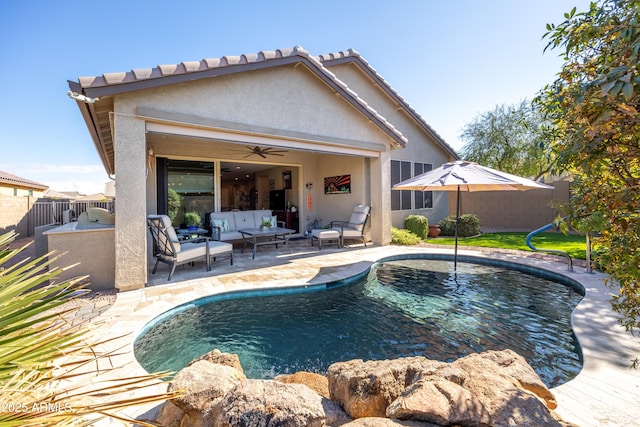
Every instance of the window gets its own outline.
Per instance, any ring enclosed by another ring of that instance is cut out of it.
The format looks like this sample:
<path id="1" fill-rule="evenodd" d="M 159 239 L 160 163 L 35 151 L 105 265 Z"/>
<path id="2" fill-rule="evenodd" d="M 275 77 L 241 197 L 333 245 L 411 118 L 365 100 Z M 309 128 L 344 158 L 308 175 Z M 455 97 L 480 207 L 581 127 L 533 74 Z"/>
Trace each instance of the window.
<path id="1" fill-rule="evenodd" d="M 433 208 L 433 191 L 414 191 L 414 199 L 415 209 L 422 209 Z M 414 163 L 414 176 L 422 174 L 429 171 L 433 168 L 432 164 L 424 163 Z"/>
<path id="2" fill-rule="evenodd" d="M 411 162 L 405 161 L 399 161 L 391 160 L 391 184 L 394 185 L 407 179 L 411 178 Z M 392 210 L 411 210 L 411 191 L 404 190 L 400 191 L 396 190 L 391 190 L 391 206 Z"/>
<path id="3" fill-rule="evenodd" d="M 28 191 L 28 195 L 32 197 L 33 197 L 33 190 L 31 189 L 29 190 Z"/>
<path id="4" fill-rule="evenodd" d="M 13 188 L 13 195 L 16 196 L 18 195 L 18 190 L 17 188 Z"/>

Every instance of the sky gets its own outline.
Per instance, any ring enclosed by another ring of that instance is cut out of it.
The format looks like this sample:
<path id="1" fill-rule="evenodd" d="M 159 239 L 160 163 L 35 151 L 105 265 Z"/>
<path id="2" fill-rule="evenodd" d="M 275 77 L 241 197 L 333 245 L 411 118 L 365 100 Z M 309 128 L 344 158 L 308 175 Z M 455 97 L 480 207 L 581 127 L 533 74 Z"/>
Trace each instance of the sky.
<path id="1" fill-rule="evenodd" d="M 56 191 L 79 191 L 85 194 L 103 192 L 109 180 L 75 102 L 67 96 L 68 80 L 75 81 L 80 77 L 196 60 L 300 46 L 315 55 L 354 49 L 403 97 L 447 143 L 457 150 L 463 145 L 460 135 L 464 127 L 481 114 L 503 104 L 515 104 L 534 97 L 545 85 L 553 82 L 563 63 L 560 51 L 544 51 L 546 24 L 563 22 L 564 14 L 576 6 L 579 12 L 588 9 L 589 0 L 387 0 L 327 0 L 320 2 L 297 0 L 237 0 L 179 1 L 113 0 L 102 2 L 55 0 L 3 0 L 0 8 L 0 170 L 47 185 Z"/>

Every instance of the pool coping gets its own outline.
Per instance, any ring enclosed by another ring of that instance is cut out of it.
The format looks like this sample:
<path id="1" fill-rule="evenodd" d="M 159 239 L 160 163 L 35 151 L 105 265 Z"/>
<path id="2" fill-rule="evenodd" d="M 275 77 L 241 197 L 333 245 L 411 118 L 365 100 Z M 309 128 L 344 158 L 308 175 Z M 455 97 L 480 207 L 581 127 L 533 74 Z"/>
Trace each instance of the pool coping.
<path id="1" fill-rule="evenodd" d="M 583 352 L 583 368 L 573 380 L 551 389 L 558 402 L 557 412 L 564 420 L 582 426 L 610 426 L 625 427 L 640 426 L 640 370 L 630 370 L 631 360 L 640 355 L 640 339 L 625 332 L 619 324 L 610 304 L 610 289 L 603 284 L 607 276 L 598 272 L 588 274 L 584 268 L 574 267 L 574 272 L 568 272 L 566 263 L 550 261 L 522 253 L 503 253 L 469 250 L 460 250 L 461 261 L 481 260 L 485 263 L 513 263 L 561 275 L 579 283 L 585 289 L 585 295 L 572 314 L 572 325 Z M 311 286 L 343 280 L 362 273 L 380 259 L 400 255 L 428 255 L 450 257 L 453 251 L 439 248 L 395 246 L 391 245 L 342 250 L 335 249 L 305 257 L 292 256 L 274 266 L 241 271 L 231 271 L 216 275 L 152 286 L 137 290 L 119 293 L 114 304 L 92 321 L 94 337 L 102 339 L 115 338 L 108 346 L 123 349 L 113 362 L 119 366 L 119 376 L 145 374 L 133 355 L 133 343 L 146 324 L 166 311 L 199 298 L 228 292 L 292 287 L 292 281 L 299 286 Z M 148 406 L 123 411 L 130 416 L 138 416 L 152 408 Z"/>

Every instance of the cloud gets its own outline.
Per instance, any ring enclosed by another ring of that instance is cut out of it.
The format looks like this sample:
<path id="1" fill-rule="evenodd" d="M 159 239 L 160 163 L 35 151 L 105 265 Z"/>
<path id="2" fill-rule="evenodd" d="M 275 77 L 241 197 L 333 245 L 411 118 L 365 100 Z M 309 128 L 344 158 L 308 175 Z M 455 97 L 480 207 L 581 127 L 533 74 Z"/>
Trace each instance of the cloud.
<path id="1" fill-rule="evenodd" d="M 105 193 L 105 185 L 110 179 L 101 165 L 79 165 L 67 164 L 63 165 L 47 164 L 0 164 L 0 170 L 49 186 L 50 189 L 58 191 L 76 191 L 85 194 Z"/>

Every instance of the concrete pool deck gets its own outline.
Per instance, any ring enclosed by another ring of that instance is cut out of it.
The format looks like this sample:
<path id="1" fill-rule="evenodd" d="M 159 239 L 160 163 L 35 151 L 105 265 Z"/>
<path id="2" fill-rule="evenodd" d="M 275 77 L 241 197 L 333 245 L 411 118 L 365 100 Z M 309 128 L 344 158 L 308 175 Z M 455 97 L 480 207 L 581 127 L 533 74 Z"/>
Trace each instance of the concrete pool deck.
<path id="1" fill-rule="evenodd" d="M 251 253 L 235 250 L 233 267 L 225 256 L 216 261 L 207 276 L 203 265 L 178 267 L 172 282 L 165 281 L 168 274 L 167 266 L 160 266 L 157 273 L 150 276 L 148 285 L 143 289 L 119 293 L 114 303 L 93 303 L 91 307 L 81 308 L 91 320 L 93 336 L 101 340 L 119 337 L 108 345 L 113 348 L 123 348 L 122 354 L 114 358 L 114 364 L 126 366 L 120 369 L 119 376 L 143 374 L 143 370 L 133 356 L 133 344 L 136 336 L 149 321 L 168 310 L 195 299 L 224 292 L 320 284 L 348 278 L 363 272 L 379 259 L 389 256 L 407 254 L 451 254 L 452 250 L 444 248 L 389 246 L 369 246 L 365 248 L 360 245 L 342 249 L 330 247 L 318 251 L 317 246 L 312 248 L 307 241 L 294 241 L 288 246 L 259 249 L 255 260 L 251 260 Z M 575 379 L 551 389 L 558 401 L 557 413 L 566 421 L 574 423 L 581 427 L 601 426 L 631 427 L 640 425 L 640 370 L 630 370 L 631 361 L 640 355 L 640 339 L 632 337 L 619 326 L 610 304 L 610 289 L 603 284 L 606 276 L 600 273 L 590 274 L 577 267 L 573 273 L 567 272 L 566 263 L 550 261 L 548 257 L 541 258 L 525 252 L 509 253 L 490 252 L 478 250 L 460 250 L 461 255 L 505 261 L 526 265 L 565 275 L 578 282 L 585 288 L 586 295 L 572 314 L 573 328 L 581 344 L 584 358 L 584 367 Z M 147 411 L 154 412 L 149 406 L 125 411 L 130 416 L 138 416 Z M 108 420 L 104 425 L 112 425 Z"/>

